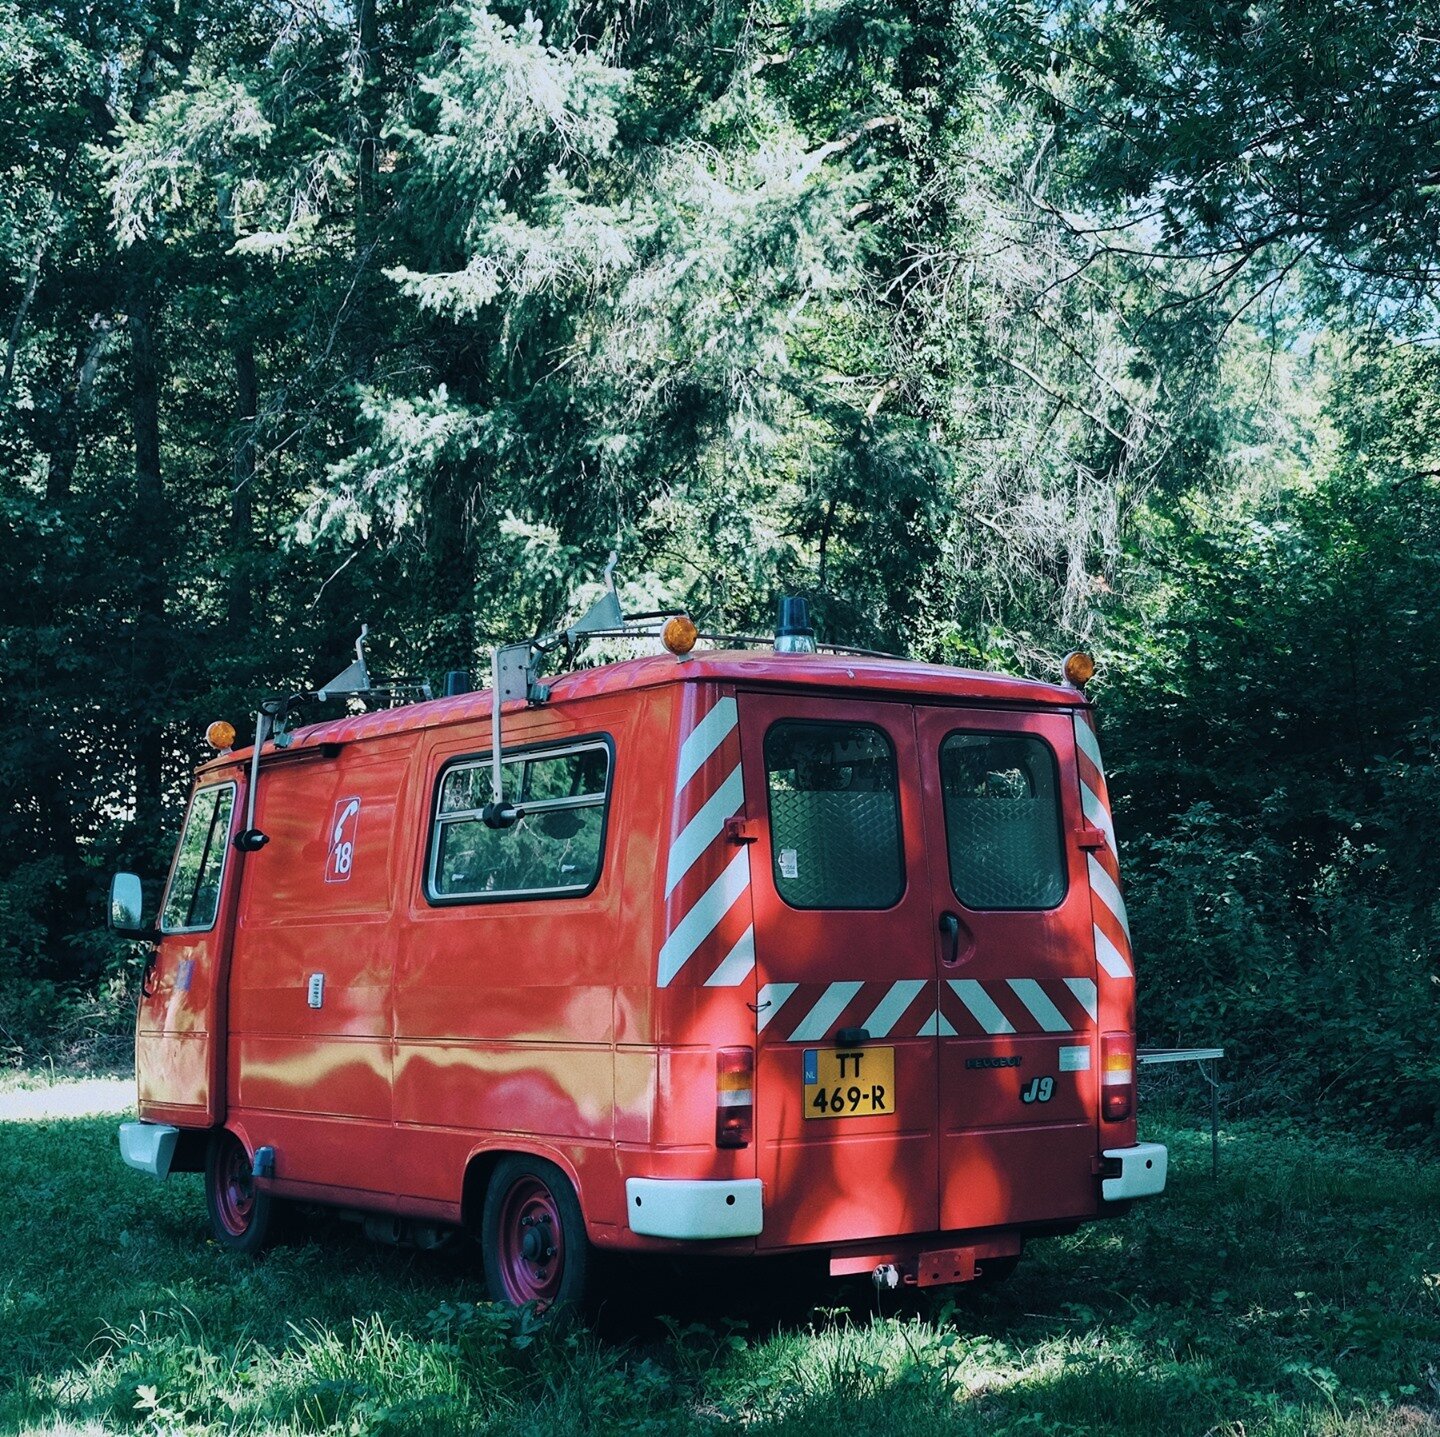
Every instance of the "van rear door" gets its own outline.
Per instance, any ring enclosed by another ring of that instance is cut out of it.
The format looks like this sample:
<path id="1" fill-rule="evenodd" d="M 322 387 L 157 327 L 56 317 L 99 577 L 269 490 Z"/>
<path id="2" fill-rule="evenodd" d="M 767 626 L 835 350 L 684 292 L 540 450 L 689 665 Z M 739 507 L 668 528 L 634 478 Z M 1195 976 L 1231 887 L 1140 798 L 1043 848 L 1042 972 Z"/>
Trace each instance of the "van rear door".
<path id="1" fill-rule="evenodd" d="M 745 694 L 739 696 L 747 812 L 754 840 L 751 865 L 757 974 L 756 1123 L 758 1174 L 767 1185 L 763 1247 L 827 1243 L 934 1230 L 938 1227 L 936 1109 L 938 1091 L 932 884 L 919 788 L 914 713 L 908 704 Z"/>
<path id="2" fill-rule="evenodd" d="M 1095 1211 L 1098 1094 L 1097 977 L 1072 714 L 1068 712 L 919 708 L 915 712 L 938 953 L 939 1037 L 938 1070 L 939 1228 L 950 1230 L 1081 1217 Z"/>

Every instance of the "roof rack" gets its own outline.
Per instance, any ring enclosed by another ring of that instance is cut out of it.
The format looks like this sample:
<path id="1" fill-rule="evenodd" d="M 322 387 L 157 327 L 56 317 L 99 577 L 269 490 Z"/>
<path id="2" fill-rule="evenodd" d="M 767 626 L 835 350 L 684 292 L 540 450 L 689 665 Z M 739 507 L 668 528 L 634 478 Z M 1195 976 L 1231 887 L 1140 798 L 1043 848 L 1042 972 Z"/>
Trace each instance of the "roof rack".
<path id="1" fill-rule="evenodd" d="M 627 627 L 593 630 L 575 636 L 577 641 L 572 645 L 572 658 L 584 641 L 600 638 L 659 638 L 660 630 L 656 627 Z M 774 635 L 723 634 L 700 630 L 697 635 L 699 639 L 732 647 L 770 647 L 774 641 Z M 837 654 L 892 659 L 903 662 L 912 662 L 908 656 L 871 648 L 818 641 L 816 646 L 819 651 Z M 679 609 L 632 616 L 637 621 L 667 619 L 673 617 L 688 617 L 684 611 Z"/>

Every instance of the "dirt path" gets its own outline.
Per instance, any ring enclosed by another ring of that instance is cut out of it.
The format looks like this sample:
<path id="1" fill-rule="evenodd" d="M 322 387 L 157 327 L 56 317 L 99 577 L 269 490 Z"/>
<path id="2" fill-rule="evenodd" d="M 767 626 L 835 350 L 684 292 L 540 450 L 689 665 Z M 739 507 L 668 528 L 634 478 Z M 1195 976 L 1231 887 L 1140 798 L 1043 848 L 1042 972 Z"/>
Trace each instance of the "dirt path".
<path id="1" fill-rule="evenodd" d="M 134 1112 L 135 1090 L 133 1077 L 91 1077 L 74 1079 L 68 1078 L 0 1090 L 0 1122 L 29 1121 Z"/>

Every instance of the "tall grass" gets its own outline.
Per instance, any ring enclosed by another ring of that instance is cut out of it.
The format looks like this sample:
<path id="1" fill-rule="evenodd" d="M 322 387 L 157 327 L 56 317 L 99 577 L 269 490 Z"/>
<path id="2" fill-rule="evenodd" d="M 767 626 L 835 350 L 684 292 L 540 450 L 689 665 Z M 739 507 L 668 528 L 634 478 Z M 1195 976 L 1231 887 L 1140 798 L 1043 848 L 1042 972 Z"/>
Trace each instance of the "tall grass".
<path id="1" fill-rule="evenodd" d="M 1176 1153 L 1171 1192 L 1120 1221 L 1033 1246 L 1011 1283 L 995 1289 L 878 1299 L 866 1283 L 796 1285 L 792 1271 L 735 1263 L 682 1276 L 629 1268 L 597 1326 L 552 1333 L 484 1304 L 474 1267 L 457 1254 L 421 1255 L 370 1246 L 345 1224 L 322 1219 L 256 1262 L 233 1257 L 206 1240 L 198 1180 L 183 1176 L 160 1186 L 119 1165 L 112 1117 L 70 1116 L 53 1086 L 49 1105 L 0 1106 L 0 1431 L 454 1435 L 750 1432 L 788 1437 L 1032 1434 L 1440 1434 L 1440 1171 L 1379 1147 L 1245 1125 L 1227 1133 L 1219 1181 L 1208 1175 L 1208 1133 L 1165 1131 Z"/>

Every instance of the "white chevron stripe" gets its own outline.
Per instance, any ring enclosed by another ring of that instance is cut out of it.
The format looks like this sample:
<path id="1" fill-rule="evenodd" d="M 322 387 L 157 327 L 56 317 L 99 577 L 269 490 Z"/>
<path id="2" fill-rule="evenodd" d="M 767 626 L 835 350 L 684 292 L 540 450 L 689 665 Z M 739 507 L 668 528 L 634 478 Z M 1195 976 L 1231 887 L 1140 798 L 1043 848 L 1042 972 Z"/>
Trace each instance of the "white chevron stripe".
<path id="1" fill-rule="evenodd" d="M 743 805 L 743 780 L 741 768 L 738 764 L 670 845 L 665 894 L 667 899 L 679 882 L 724 828 L 726 820 Z"/>
<path id="2" fill-rule="evenodd" d="M 956 995 L 987 1034 L 995 1035 L 1015 1033 L 1015 1029 L 990 997 L 980 982 L 976 980 L 960 980 L 952 979 L 948 982 Z"/>
<path id="3" fill-rule="evenodd" d="M 1074 719 L 1074 726 L 1077 745 L 1103 776 L 1104 768 L 1096 735 L 1092 726 L 1077 714 Z"/>
<path id="4" fill-rule="evenodd" d="M 1037 980 L 1028 979 L 1008 979 L 1008 986 L 1040 1025 L 1043 1031 L 1051 1033 L 1071 1032 L 1071 1025 L 1045 992 Z"/>
<path id="5" fill-rule="evenodd" d="M 952 1037 L 957 1036 L 956 1031 L 945 1016 L 936 1009 L 917 1032 L 916 1037 Z"/>
<path id="6" fill-rule="evenodd" d="M 676 781 L 677 794 L 715 751 L 737 723 L 737 707 L 734 698 L 722 697 L 696 725 L 683 742 L 679 751 Z"/>
<path id="7" fill-rule="evenodd" d="M 1072 994 L 1082 1005 L 1092 1022 L 1098 1021 L 1097 985 L 1091 978 L 1068 978 L 1064 981 Z"/>
<path id="8" fill-rule="evenodd" d="M 754 930 L 751 924 L 707 981 L 706 987 L 723 987 L 738 986 L 750 975 L 755 965 Z"/>
<path id="9" fill-rule="evenodd" d="M 825 1035 L 834 1021 L 864 985 L 861 981 L 839 981 L 831 983 L 806 1016 L 791 1034 L 788 1041 L 795 1042 L 814 1041 Z"/>
<path id="10" fill-rule="evenodd" d="M 658 987 L 666 987 L 696 950 L 714 930 L 731 907 L 749 885 L 749 860 L 747 846 L 740 849 L 721 875 L 697 901 L 669 935 L 659 953 L 658 970 Z"/>
<path id="11" fill-rule="evenodd" d="M 878 1005 L 862 1025 L 870 1034 L 872 1038 L 887 1036 L 914 999 L 926 985 L 926 980 L 900 980 L 893 983 Z"/>
<path id="12" fill-rule="evenodd" d="M 1105 805 L 1089 786 L 1081 782 L 1082 809 L 1086 817 L 1093 825 L 1104 833 L 1111 851 L 1118 856 L 1118 851 L 1112 817 Z"/>
<path id="13" fill-rule="evenodd" d="M 1131 936 L 1126 909 L 1120 890 L 1114 881 L 1093 855 L 1089 854 L 1087 858 L 1092 893 L 1105 905 L 1120 924 L 1128 941 Z"/>
<path id="14" fill-rule="evenodd" d="M 771 983 L 762 986 L 757 995 L 757 1034 L 762 1033 L 798 987 L 797 983 Z"/>
<path id="15" fill-rule="evenodd" d="M 1098 925 L 1093 925 L 1097 961 L 1102 969 L 1112 978 L 1133 978 L 1133 972 L 1126 960 Z"/>

